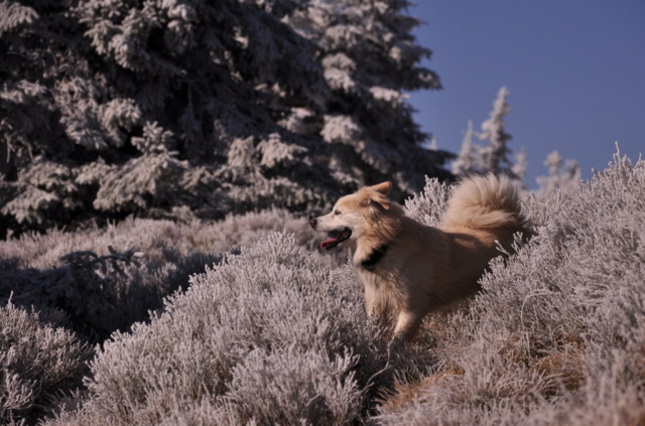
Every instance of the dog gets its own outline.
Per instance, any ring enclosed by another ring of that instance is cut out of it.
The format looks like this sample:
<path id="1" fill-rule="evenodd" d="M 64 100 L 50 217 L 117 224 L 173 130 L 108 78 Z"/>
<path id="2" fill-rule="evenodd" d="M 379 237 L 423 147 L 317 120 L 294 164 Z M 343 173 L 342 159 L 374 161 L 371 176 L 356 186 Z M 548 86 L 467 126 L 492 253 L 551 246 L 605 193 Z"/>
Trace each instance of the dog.
<path id="1" fill-rule="evenodd" d="M 328 214 L 310 219 L 310 225 L 314 230 L 328 233 L 328 238 L 319 245 L 324 250 L 351 248 L 354 252 L 352 259 L 364 286 L 366 308 L 368 315 L 377 317 L 383 326 L 394 320 L 394 340 L 408 341 L 413 338 L 426 315 L 432 311 L 472 295 L 479 290 L 478 280 L 487 269 L 491 259 L 501 254 L 498 243 L 507 253 L 511 252 L 515 233 L 527 234 L 526 224 L 520 212 L 519 189 L 508 177 L 491 175 L 466 178 L 458 184 L 448 202 L 447 210 L 439 227 L 426 226 L 406 216 L 400 205 L 388 199 L 393 183 L 387 182 L 362 188 L 352 194 L 340 198 Z"/>

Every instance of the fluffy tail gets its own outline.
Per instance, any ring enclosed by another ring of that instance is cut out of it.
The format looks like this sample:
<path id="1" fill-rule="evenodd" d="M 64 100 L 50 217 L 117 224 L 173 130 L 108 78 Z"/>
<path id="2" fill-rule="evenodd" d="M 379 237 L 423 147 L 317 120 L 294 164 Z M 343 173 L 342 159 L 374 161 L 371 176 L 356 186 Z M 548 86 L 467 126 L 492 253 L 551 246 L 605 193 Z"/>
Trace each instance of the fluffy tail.
<path id="1" fill-rule="evenodd" d="M 443 220 L 443 227 L 494 228 L 520 228 L 523 222 L 520 215 L 519 190 L 517 184 L 506 176 L 497 176 L 491 174 L 484 176 L 476 176 L 467 178 L 459 183 L 448 203 L 448 208 Z"/>

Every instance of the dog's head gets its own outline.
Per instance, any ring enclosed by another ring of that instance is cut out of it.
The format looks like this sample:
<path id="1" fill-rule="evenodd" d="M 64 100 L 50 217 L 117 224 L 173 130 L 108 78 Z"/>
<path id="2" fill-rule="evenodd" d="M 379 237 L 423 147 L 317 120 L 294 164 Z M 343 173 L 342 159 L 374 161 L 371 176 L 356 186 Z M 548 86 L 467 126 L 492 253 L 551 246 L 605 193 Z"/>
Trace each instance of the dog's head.
<path id="1" fill-rule="evenodd" d="M 310 224 L 314 230 L 329 233 L 329 238 L 322 242 L 320 246 L 325 249 L 342 248 L 354 245 L 359 237 L 377 222 L 380 216 L 386 215 L 393 207 L 387 196 L 392 188 L 391 182 L 384 182 L 376 185 L 362 188 L 355 193 L 340 198 L 330 213 L 319 217 L 310 219 Z"/>

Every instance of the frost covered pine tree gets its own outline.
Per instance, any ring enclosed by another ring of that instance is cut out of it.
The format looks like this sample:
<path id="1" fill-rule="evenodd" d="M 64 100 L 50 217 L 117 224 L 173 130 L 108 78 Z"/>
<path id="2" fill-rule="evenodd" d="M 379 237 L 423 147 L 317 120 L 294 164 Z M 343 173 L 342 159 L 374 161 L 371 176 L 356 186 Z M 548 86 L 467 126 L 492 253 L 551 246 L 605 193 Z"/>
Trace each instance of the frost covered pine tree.
<path id="1" fill-rule="evenodd" d="M 514 179 L 521 181 L 526 174 L 527 162 L 526 152 L 522 150 L 515 157 L 515 164 L 511 161 L 510 156 L 513 152 L 508 148 L 508 144 L 512 138 L 505 130 L 505 116 L 511 111 L 506 99 L 509 94 L 507 87 L 502 87 L 499 91 L 488 119 L 482 123 L 482 131 L 478 133 L 474 132 L 471 121 L 468 122 L 468 127 L 465 132 L 460 151 L 452 165 L 452 171 L 455 175 L 466 176 L 472 174 L 483 174 L 491 172 L 498 174 L 505 174 Z M 482 146 L 473 143 L 473 138 L 476 134 L 479 139 L 488 141 L 488 145 Z"/>
<path id="2" fill-rule="evenodd" d="M 518 180 L 522 181 L 525 177 L 527 172 L 528 164 L 528 159 L 525 147 L 522 147 L 520 151 L 515 155 L 515 162 L 512 166 L 511 169 L 514 174 Z"/>
<path id="3" fill-rule="evenodd" d="M 482 130 L 478 137 L 482 140 L 487 140 L 488 144 L 480 149 L 481 155 L 482 168 L 484 172 L 492 172 L 498 174 L 503 173 L 508 175 L 513 178 L 518 178 L 513 170 L 513 164 L 509 157 L 512 152 L 508 145 L 512 137 L 505 129 L 505 117 L 510 112 L 510 108 L 507 102 L 509 92 L 506 87 L 501 87 L 493 104 L 493 109 L 490 113 L 488 119 L 482 123 Z"/>
<path id="4" fill-rule="evenodd" d="M 409 1 L 391 0 L 368 2 L 357 0 L 342 0 L 324 1 L 308 2 L 308 7 L 298 9 L 288 20 L 299 33 L 316 42 L 320 49 L 325 79 L 333 95 L 333 101 L 322 116 L 321 137 L 333 148 L 329 158 L 333 176 L 342 181 L 354 181 L 363 184 L 386 178 L 394 181 L 398 189 L 409 193 L 424 186 L 425 175 L 446 177 L 444 170 L 440 167 L 449 156 L 446 152 L 418 148 L 426 138 L 412 118 L 413 109 L 406 101 L 403 91 L 441 88 L 439 78 L 435 73 L 417 65 L 420 60 L 431 55 L 431 51 L 417 45 L 410 31 L 419 24 L 418 20 L 405 14 Z"/>
<path id="5" fill-rule="evenodd" d="M 548 175 L 538 177 L 537 181 L 539 185 L 539 192 L 544 195 L 549 194 L 558 190 L 565 193 L 571 193 L 579 188 L 581 180 L 581 173 L 579 165 L 576 160 L 567 160 L 566 164 L 557 150 L 550 153 L 545 160 L 543 164 L 548 168 Z"/>
<path id="6" fill-rule="evenodd" d="M 412 110 L 402 91 L 440 88 L 437 74 L 418 65 L 431 51 L 417 45 L 411 31 L 419 22 L 405 13 L 408 1 L 263 1 L 147 0 L 138 2 L 106 0 L 22 3 L 10 0 L 0 3 L 0 75 L 4 78 L 0 90 L 0 164 L 0 205 L 5 224 L 12 228 L 42 228 L 79 219 L 121 217 L 130 214 L 212 217 L 275 205 L 297 210 L 325 203 L 363 184 L 387 178 L 394 180 L 399 195 L 422 189 L 425 175 L 447 177 L 443 164 L 451 156 L 443 151 L 430 151 L 420 146 L 426 137 L 412 119 Z"/>
<path id="7" fill-rule="evenodd" d="M 468 120 L 468 126 L 463 137 L 460 151 L 452 164 L 452 173 L 459 176 L 466 176 L 471 174 L 478 173 L 481 169 L 481 160 L 480 147 L 472 142 L 475 134 L 472 121 Z"/>

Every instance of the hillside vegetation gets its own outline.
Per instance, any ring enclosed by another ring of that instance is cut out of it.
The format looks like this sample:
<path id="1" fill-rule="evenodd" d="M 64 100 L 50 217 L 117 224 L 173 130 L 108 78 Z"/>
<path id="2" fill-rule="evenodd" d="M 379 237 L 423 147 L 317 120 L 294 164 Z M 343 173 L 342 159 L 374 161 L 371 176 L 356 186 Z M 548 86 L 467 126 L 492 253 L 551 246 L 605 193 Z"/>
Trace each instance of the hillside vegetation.
<path id="1" fill-rule="evenodd" d="M 524 194 L 524 210 L 537 235 L 505 262 L 495 261 L 482 282 L 484 290 L 464 306 L 428 317 L 418 341 L 406 348 L 390 348 L 375 325 L 368 323 L 362 303 L 362 290 L 352 267 L 315 249 L 317 239 L 304 222 L 281 210 L 232 217 L 216 223 L 131 220 L 106 228 L 67 233 L 57 231 L 0 242 L 1 275 L 0 286 L 0 422 L 61 425 L 199 424 L 339 424 L 373 422 L 380 424 L 641 424 L 645 419 L 645 162 L 634 163 L 616 154 L 614 164 L 572 193 Z M 406 203 L 407 214 L 431 225 L 439 219 L 450 187 L 429 178 L 423 191 Z"/>

